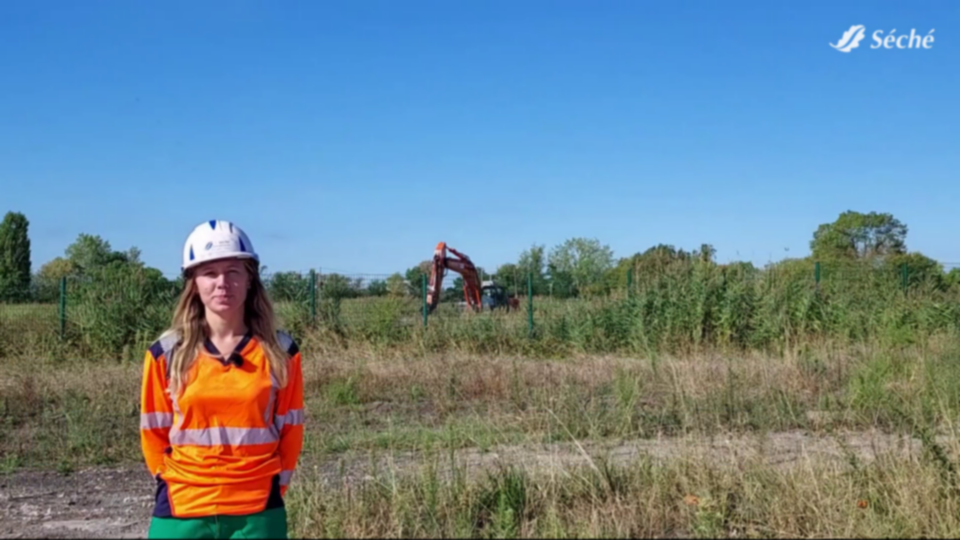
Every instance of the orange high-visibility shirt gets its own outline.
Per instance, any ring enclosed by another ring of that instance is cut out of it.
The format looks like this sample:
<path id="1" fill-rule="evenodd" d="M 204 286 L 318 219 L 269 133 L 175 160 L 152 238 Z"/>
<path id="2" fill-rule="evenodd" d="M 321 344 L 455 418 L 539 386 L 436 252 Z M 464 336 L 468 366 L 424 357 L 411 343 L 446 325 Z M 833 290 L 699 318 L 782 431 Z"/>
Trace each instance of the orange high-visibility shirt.
<path id="1" fill-rule="evenodd" d="M 186 388 L 177 400 L 172 400 L 167 392 L 167 355 L 177 341 L 177 336 L 165 336 L 153 344 L 146 353 L 142 383 L 140 433 L 146 465 L 157 481 L 157 502 L 153 514 L 158 517 L 191 517 L 221 515 L 243 515 L 281 506 L 302 449 L 303 439 L 303 384 L 300 352 L 295 341 L 286 332 L 278 332 L 278 338 L 288 354 L 288 385 L 281 390 L 269 370 L 266 354 L 255 337 L 247 334 L 225 361 L 221 361 L 213 344 L 208 340 L 188 373 Z"/>

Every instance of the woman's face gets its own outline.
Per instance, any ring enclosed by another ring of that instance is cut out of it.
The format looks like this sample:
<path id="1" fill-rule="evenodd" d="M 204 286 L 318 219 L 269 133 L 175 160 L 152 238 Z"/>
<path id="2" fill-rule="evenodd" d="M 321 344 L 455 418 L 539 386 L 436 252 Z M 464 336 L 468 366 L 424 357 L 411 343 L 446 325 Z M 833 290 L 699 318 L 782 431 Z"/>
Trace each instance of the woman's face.
<path id="1" fill-rule="evenodd" d="M 201 265 L 196 270 L 195 279 L 201 301 L 206 309 L 221 316 L 227 316 L 243 308 L 250 285 L 250 275 L 243 261 L 236 259 L 227 259 L 208 262 Z"/>

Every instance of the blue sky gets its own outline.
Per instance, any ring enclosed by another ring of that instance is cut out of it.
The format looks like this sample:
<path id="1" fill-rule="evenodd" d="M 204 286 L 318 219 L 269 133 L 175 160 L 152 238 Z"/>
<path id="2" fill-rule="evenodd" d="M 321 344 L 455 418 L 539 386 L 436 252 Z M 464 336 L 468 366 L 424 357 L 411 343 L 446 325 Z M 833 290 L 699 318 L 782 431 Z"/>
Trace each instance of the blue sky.
<path id="1" fill-rule="evenodd" d="M 247 230 L 269 269 L 379 274 L 401 271 L 429 257 L 437 241 L 446 241 L 489 270 L 516 257 L 533 243 L 553 246 L 572 236 L 596 237 L 623 257 L 662 242 L 689 249 L 711 242 L 720 260 L 766 261 L 807 254 L 812 231 L 847 210 L 891 212 L 909 226 L 908 247 L 944 262 L 960 262 L 960 143 L 960 3 L 920 1 L 789 2 L 496 0 L 480 2 L 345 0 L 162 2 L 6 0 L 0 8 L 0 211 L 21 211 L 30 219 L 34 269 L 59 254 L 82 232 L 101 235 L 116 249 L 141 248 L 143 261 L 172 275 L 178 270 L 183 240 L 194 225 L 213 218 L 231 219 Z M 935 28 L 932 49 L 871 49 L 873 31 L 908 33 L 913 28 L 924 35 Z M 845 54 L 830 47 L 854 23 L 868 30 L 859 48 Z"/>

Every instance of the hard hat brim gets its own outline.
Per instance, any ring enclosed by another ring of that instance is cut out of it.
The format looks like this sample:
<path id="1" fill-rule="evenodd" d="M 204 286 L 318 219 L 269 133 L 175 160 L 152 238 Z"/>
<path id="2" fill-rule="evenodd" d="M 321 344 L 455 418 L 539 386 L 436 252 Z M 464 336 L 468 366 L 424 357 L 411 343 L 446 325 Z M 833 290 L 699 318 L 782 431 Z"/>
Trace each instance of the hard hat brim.
<path id="1" fill-rule="evenodd" d="M 196 260 L 187 265 L 181 267 L 181 271 L 185 272 L 189 270 L 205 264 L 211 262 L 221 261 L 231 259 L 252 259 L 259 262 L 259 256 L 253 253 L 245 252 L 238 252 L 236 253 L 219 255 L 209 258 L 200 260 Z"/>

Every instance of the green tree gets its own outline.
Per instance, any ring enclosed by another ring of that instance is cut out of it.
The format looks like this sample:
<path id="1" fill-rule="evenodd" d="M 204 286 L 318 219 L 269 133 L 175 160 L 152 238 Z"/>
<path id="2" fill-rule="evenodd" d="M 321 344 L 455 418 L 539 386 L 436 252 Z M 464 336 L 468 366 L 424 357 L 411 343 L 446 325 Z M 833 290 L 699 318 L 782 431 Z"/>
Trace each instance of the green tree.
<path id="1" fill-rule="evenodd" d="M 133 246 L 123 253 L 123 255 L 126 261 L 135 264 L 139 264 L 142 262 L 140 258 L 141 252 L 137 247 Z"/>
<path id="2" fill-rule="evenodd" d="M 859 260 L 879 258 L 906 253 L 905 239 L 908 231 L 907 226 L 888 213 L 871 212 L 866 214 L 850 210 L 840 214 L 837 220 L 831 223 L 821 224 L 814 233 L 810 245 L 813 257 L 818 260 Z"/>
<path id="3" fill-rule="evenodd" d="M 333 299 L 342 299 L 353 298 L 359 295 L 356 285 L 349 277 L 334 273 L 321 276 L 320 285 L 322 289 L 322 294 L 324 298 Z"/>
<path id="4" fill-rule="evenodd" d="M 498 266 L 494 279 L 497 283 L 505 288 L 510 294 L 526 293 L 527 289 L 527 274 L 519 265 L 512 263 L 508 263 Z"/>
<path id="5" fill-rule="evenodd" d="M 386 286 L 389 296 L 396 297 L 402 297 L 410 294 L 410 288 L 404 278 L 400 273 L 394 273 L 386 279 Z"/>
<path id="6" fill-rule="evenodd" d="M 688 263 L 694 259 L 696 252 L 689 252 L 677 248 L 672 245 L 658 244 L 641 253 L 639 252 L 629 257 L 621 258 L 612 272 L 615 276 L 611 279 L 616 287 L 627 287 L 629 270 L 633 271 L 632 281 L 635 287 L 639 283 L 655 280 L 664 274 L 674 265 Z"/>
<path id="7" fill-rule="evenodd" d="M 440 300 L 442 302 L 458 302 L 464 300 L 464 294 L 463 289 L 464 285 L 464 281 L 461 276 L 457 275 L 448 286 L 443 289 Z"/>
<path id="8" fill-rule="evenodd" d="M 29 222 L 23 214 L 18 212 L 8 212 L 0 224 L 0 301 L 19 302 L 25 301 L 29 298 L 31 281 L 31 248 L 28 231 L 29 227 Z"/>
<path id="9" fill-rule="evenodd" d="M 102 267 L 114 262 L 139 262 L 139 250 L 132 248 L 127 252 L 117 252 L 112 249 L 110 243 L 99 236 L 81 233 L 71 245 L 67 247 L 65 254 L 67 259 L 71 261 L 79 274 L 84 274 L 95 268 Z M 132 261 L 131 257 L 137 260 Z"/>
<path id="10" fill-rule="evenodd" d="M 60 283 L 63 278 L 68 278 L 75 274 L 76 270 L 73 264 L 70 260 L 63 257 L 57 257 L 42 265 L 34 277 L 33 281 L 34 295 L 37 302 L 56 302 L 59 298 L 59 291 Z"/>
<path id="11" fill-rule="evenodd" d="M 366 286 L 365 291 L 367 296 L 379 297 L 388 295 L 388 286 L 386 281 L 382 279 L 373 280 Z"/>
<path id="12" fill-rule="evenodd" d="M 306 301 L 309 297 L 309 290 L 310 286 L 309 277 L 304 275 L 299 272 L 289 271 L 273 273 L 267 280 L 265 285 L 271 297 L 275 301 L 295 301 L 299 302 Z"/>
<path id="13" fill-rule="evenodd" d="M 548 256 L 548 267 L 551 279 L 556 279 L 563 285 L 564 290 L 562 296 L 599 293 L 606 273 L 614 266 L 614 255 L 613 250 L 596 239 L 582 238 L 570 238 L 554 248 Z"/>
<path id="14" fill-rule="evenodd" d="M 520 289 L 525 291 L 527 276 L 531 275 L 532 287 L 534 295 L 545 295 L 549 293 L 550 289 L 547 274 L 547 266 L 545 252 L 545 246 L 533 244 L 529 249 L 523 251 L 520 256 L 517 264 L 517 268 L 522 275 L 521 279 L 523 284 Z"/>
<path id="15" fill-rule="evenodd" d="M 166 279 L 158 269 L 147 267 L 140 263 L 132 263 L 121 260 L 113 260 L 109 263 L 88 268 L 84 276 L 70 293 L 73 308 L 70 324 L 94 354 L 117 358 L 136 359 L 140 353 L 168 323 L 176 291 L 170 281 Z"/>
<path id="16" fill-rule="evenodd" d="M 410 292 L 413 296 L 418 297 L 421 295 L 422 283 L 422 276 L 426 275 L 428 281 L 429 279 L 430 266 L 433 263 L 429 260 L 425 260 L 418 265 L 407 269 L 404 275 L 409 285 Z"/>

